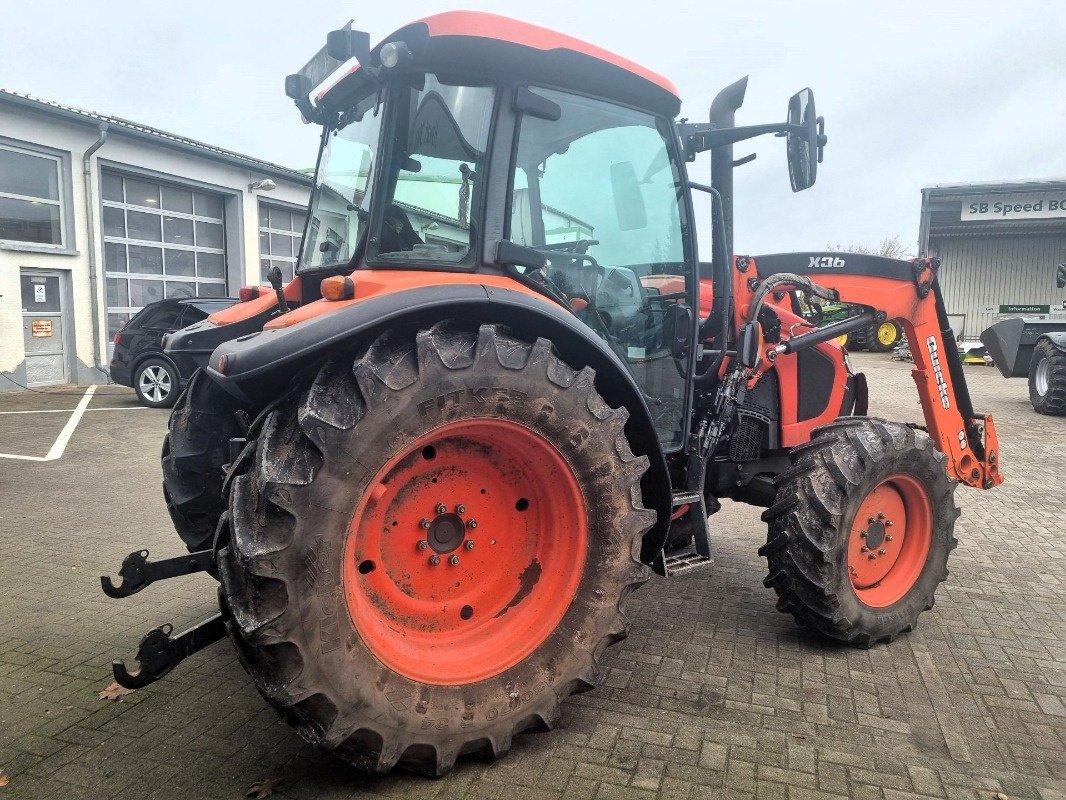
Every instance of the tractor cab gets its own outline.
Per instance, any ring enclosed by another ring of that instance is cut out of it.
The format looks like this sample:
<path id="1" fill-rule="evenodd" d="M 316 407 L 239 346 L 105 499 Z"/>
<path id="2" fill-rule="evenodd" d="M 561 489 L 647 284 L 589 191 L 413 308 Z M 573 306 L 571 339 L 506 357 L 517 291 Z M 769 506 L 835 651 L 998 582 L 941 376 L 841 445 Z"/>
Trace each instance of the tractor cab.
<path id="1" fill-rule="evenodd" d="M 430 17 L 402 28 L 371 51 L 367 34 L 347 28 L 330 33 L 326 46 L 301 72 L 286 79 L 286 88 L 306 120 L 323 125 L 323 137 L 299 270 L 304 301 L 317 300 L 321 278 L 361 270 L 449 271 L 507 275 L 568 309 L 608 344 L 643 391 L 662 447 L 668 452 L 681 447 L 687 435 L 690 393 L 686 376 L 694 373 L 698 319 L 689 309 L 701 308 L 699 262 L 685 160 L 702 147 L 718 146 L 710 126 L 677 126 L 673 119 L 681 107 L 676 88 L 667 79 L 591 45 L 539 27 L 482 13 L 456 12 Z M 727 322 L 723 304 L 711 308 L 717 282 L 711 274 L 702 284 L 702 305 L 718 318 L 701 322 L 711 341 Z M 810 151 L 791 145 L 796 160 L 804 159 L 793 185 L 813 183 Z M 730 255 L 721 247 L 714 258 L 724 274 Z M 813 98 L 801 108 L 797 97 L 795 115 L 811 114 Z M 717 293 L 728 294 L 728 277 Z"/>
<path id="2" fill-rule="evenodd" d="M 681 104 L 668 80 L 561 34 L 485 14 L 459 12 L 435 16 L 400 29 L 371 52 L 364 34 L 348 29 L 332 33 L 326 49 L 286 83 L 305 118 L 323 125 L 323 138 L 299 271 L 311 300 L 322 276 L 364 270 L 458 271 L 509 275 L 569 309 L 604 340 L 632 373 L 647 396 L 662 446 L 674 450 L 683 442 L 688 365 L 694 328 L 687 309 L 695 298 L 697 254 L 682 153 L 672 119 Z M 331 61 L 339 71 L 322 91 L 311 85 Z"/>

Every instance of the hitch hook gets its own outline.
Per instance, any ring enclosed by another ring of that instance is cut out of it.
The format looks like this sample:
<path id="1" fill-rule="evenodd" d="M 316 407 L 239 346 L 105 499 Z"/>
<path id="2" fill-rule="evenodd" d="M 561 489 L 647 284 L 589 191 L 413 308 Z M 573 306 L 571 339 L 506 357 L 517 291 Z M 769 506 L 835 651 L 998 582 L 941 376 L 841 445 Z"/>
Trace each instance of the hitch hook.
<path id="1" fill-rule="evenodd" d="M 209 549 L 196 552 L 155 562 L 148 561 L 149 551 L 145 549 L 130 553 L 123 561 L 119 571 L 121 581 L 116 586 L 108 575 L 100 576 L 102 591 L 111 598 L 122 598 L 130 596 L 156 581 L 207 570 L 211 567 L 213 552 Z"/>
<path id="2" fill-rule="evenodd" d="M 152 630 L 142 640 L 136 653 L 140 668 L 135 672 L 129 672 L 123 660 L 116 660 L 111 663 L 116 682 L 127 689 L 139 689 L 162 678 L 184 659 L 224 637 L 226 631 L 221 613 L 216 613 L 175 637 L 170 637 L 174 627 L 168 623 Z"/>

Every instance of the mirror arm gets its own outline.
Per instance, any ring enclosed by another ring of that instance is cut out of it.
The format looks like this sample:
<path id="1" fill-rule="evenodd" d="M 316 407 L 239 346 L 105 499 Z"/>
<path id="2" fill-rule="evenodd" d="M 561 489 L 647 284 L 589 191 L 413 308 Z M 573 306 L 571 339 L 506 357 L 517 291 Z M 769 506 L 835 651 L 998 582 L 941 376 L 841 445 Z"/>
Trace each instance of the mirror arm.
<path id="1" fill-rule="evenodd" d="M 678 126 L 686 154 L 690 159 L 697 153 L 728 145 L 770 133 L 804 135 L 808 129 L 804 126 L 785 122 L 720 129 L 710 124 L 687 124 Z"/>

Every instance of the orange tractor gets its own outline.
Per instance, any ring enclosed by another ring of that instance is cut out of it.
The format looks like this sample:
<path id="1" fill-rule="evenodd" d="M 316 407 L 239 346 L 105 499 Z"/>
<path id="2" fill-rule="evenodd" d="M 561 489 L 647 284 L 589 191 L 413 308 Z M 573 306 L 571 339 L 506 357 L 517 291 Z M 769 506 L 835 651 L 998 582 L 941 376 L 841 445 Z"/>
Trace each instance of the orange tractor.
<path id="1" fill-rule="evenodd" d="M 958 511 L 953 496 L 957 482 L 985 490 L 1001 482 L 993 419 L 973 411 L 937 281 L 938 262 L 833 253 L 732 255 L 733 144 L 768 132 L 784 136 L 793 190 L 811 187 L 826 139 L 809 89 L 791 98 L 785 123 L 737 127 L 743 80 L 717 95 L 707 124 L 676 121 L 681 101 L 668 79 L 585 42 L 502 17 L 462 11 L 410 23 L 371 49 L 369 36 L 349 27 L 330 33 L 325 48 L 285 85 L 305 120 L 322 126 L 321 148 L 298 269 L 287 284 L 275 268 L 267 285 L 241 289 L 242 302 L 170 337 L 169 345 L 214 352 L 176 404 L 162 455 L 166 504 L 190 555 L 158 561 L 133 552 L 104 591 L 124 597 L 160 579 L 205 569 L 219 579 L 220 612 L 177 636 L 165 625 L 143 639 L 136 672 L 114 663 L 122 685 L 145 686 L 206 645 L 228 635 L 262 695 L 307 739 L 370 771 L 401 767 L 440 776 L 462 755 L 501 756 L 518 732 L 555 726 L 566 696 L 595 686 L 603 650 L 626 635 L 623 603 L 652 574 L 681 575 L 711 564 L 711 518 L 723 497 L 766 507 L 768 578 L 783 611 L 832 639 L 865 648 L 911 629 L 944 579 Z M 853 372 L 836 337 L 898 319 L 911 343 L 926 428 L 868 417 L 865 376 Z M 710 193 L 713 211 L 705 261 L 698 252 L 692 191 Z M 849 302 L 854 315 L 820 329 L 803 312 L 824 302 Z M 712 186 L 690 181 L 686 164 L 711 152 Z"/>

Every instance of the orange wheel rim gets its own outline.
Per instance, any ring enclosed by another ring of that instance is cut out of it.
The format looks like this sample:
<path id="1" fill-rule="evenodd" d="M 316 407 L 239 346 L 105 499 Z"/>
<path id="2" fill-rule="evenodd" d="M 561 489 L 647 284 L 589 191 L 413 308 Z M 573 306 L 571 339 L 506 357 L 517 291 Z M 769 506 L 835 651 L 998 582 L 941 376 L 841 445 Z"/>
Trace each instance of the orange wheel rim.
<path id="1" fill-rule="evenodd" d="M 848 546 L 848 565 L 851 584 L 859 600 L 871 607 L 886 607 L 898 602 L 916 583 L 926 563 L 932 540 L 932 508 L 927 492 L 918 480 L 908 475 L 896 474 L 882 481 L 864 499 L 854 519 Z"/>
<path id="2" fill-rule="evenodd" d="M 485 418 L 448 423 L 418 439 L 383 466 L 371 480 L 349 526 L 342 573 L 348 611 L 363 641 L 385 666 L 413 680 L 437 685 L 461 685 L 487 679 L 522 661 L 555 631 L 573 600 L 581 580 L 588 544 L 586 507 L 578 482 L 568 463 L 551 443 L 525 426 L 503 419 Z"/>

